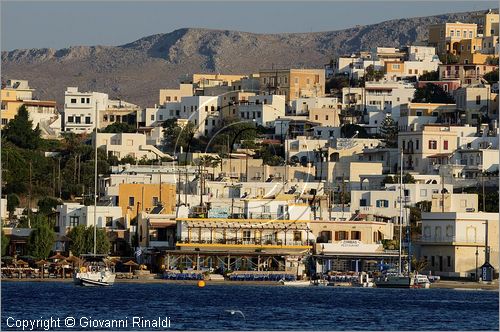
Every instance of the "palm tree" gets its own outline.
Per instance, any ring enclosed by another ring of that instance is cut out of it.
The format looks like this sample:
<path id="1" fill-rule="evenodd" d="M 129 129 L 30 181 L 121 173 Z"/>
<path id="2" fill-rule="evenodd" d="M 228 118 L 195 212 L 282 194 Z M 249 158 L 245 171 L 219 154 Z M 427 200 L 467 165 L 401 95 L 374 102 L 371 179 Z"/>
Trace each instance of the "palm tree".
<path id="1" fill-rule="evenodd" d="M 423 259 L 418 260 L 414 257 L 412 257 L 412 267 L 413 269 L 417 274 L 424 270 L 427 266 L 429 264 Z"/>
<path id="2" fill-rule="evenodd" d="M 214 157 L 213 156 L 210 165 L 213 169 L 212 172 L 213 170 L 212 176 L 214 180 L 215 178 L 215 168 L 219 166 L 220 164 L 221 168 L 221 172 L 222 170 L 222 159 L 218 156 Z"/>

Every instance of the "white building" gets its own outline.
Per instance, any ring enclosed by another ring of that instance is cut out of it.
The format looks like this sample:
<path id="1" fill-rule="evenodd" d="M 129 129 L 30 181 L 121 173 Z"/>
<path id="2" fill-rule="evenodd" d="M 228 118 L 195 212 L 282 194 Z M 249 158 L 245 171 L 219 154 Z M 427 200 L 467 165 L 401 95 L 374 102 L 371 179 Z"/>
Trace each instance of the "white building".
<path id="1" fill-rule="evenodd" d="M 351 88 L 347 87 L 342 89 L 342 96 L 343 108 L 354 108 L 355 110 L 362 111 L 366 108 L 367 112 L 377 112 L 385 114 L 390 113 L 394 120 L 397 121 L 400 115 L 400 106 L 409 102 L 413 99 L 415 89 L 412 84 L 401 82 L 381 81 L 379 82 L 366 82 L 365 88 Z"/>
<path id="2" fill-rule="evenodd" d="M 337 109 L 341 106 L 341 102 L 335 97 L 313 97 L 311 98 L 299 98 L 291 102 L 292 112 L 296 115 L 307 115 L 311 109 L 320 108 L 330 108 Z"/>
<path id="3" fill-rule="evenodd" d="M 59 235 L 66 235 L 70 230 L 72 228 L 79 225 L 83 225 L 86 227 L 94 226 L 94 206 L 85 206 L 78 203 L 65 203 L 57 206 L 56 211 L 58 216 L 57 225 Z M 105 206 L 97 206 L 97 228 L 116 229 L 128 229 L 130 225 L 122 219 L 122 211 L 121 207 Z"/>
<path id="4" fill-rule="evenodd" d="M 65 93 L 64 118 L 63 130 L 67 132 L 82 133 L 90 133 L 94 129 L 97 113 L 105 111 L 108 107 L 108 95 L 104 93 L 94 92 L 79 92 L 77 87 L 68 87 Z M 98 122 L 96 127 L 99 127 Z"/>
<path id="5" fill-rule="evenodd" d="M 270 127 L 274 126 L 274 121 L 279 118 L 285 116 L 286 101 L 285 96 L 279 95 L 261 95 L 257 96 L 249 96 L 247 104 L 239 104 L 239 111 L 240 119 L 245 120 L 255 120 L 256 124 L 261 126 Z"/>
<path id="6" fill-rule="evenodd" d="M 147 136 L 141 133 L 97 133 L 97 144 L 98 148 L 104 148 L 107 155 L 115 156 L 119 159 L 126 157 L 132 157 L 136 159 L 152 159 L 171 158 L 170 156 L 164 153 L 154 146 L 147 144 Z"/>

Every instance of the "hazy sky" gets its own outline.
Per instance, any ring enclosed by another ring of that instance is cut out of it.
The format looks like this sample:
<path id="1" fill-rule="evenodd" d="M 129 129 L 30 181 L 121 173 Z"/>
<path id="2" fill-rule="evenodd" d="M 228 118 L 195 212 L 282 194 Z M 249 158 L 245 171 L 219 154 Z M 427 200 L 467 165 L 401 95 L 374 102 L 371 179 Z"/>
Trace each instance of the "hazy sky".
<path id="1" fill-rule="evenodd" d="M 498 2 L 486 1 L 428 1 L 400 0 L 396 2 L 368 1 L 348 1 L 313 2 L 305 0 L 301 2 L 271 2 L 257 1 L 249 2 L 237 1 L 161 2 L 136 1 L 132 2 L 114 1 L 103 2 L 89 1 L 9 1 L 1 0 L 1 50 L 10 50 L 18 48 L 62 48 L 74 45 L 118 45 L 127 43 L 151 34 L 169 32 L 179 28 L 196 27 L 237 30 L 260 33 L 323 31 L 342 29 L 358 25 L 375 23 L 396 18 L 424 16 L 454 12 L 471 11 L 498 7 Z"/>

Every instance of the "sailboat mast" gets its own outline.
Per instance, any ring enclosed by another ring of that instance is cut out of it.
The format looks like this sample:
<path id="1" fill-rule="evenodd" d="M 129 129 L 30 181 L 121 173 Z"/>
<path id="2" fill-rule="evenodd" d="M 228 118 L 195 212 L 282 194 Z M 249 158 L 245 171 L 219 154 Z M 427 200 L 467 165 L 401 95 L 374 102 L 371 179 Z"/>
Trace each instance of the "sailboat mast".
<path id="1" fill-rule="evenodd" d="M 93 254 L 96 255 L 96 250 L 97 220 L 97 183 L 98 185 L 97 176 L 97 165 L 98 167 L 97 159 L 98 157 L 97 152 L 97 129 L 98 113 L 97 102 L 96 100 L 95 106 L 95 110 L 94 133 L 94 156 L 95 160 L 94 167 L 94 237 L 93 250 Z"/>
<path id="2" fill-rule="evenodd" d="M 401 149 L 400 154 L 400 186 L 400 206 L 399 227 L 399 245 L 398 260 L 399 258 L 398 271 L 399 275 L 401 275 L 402 271 L 402 239 L 402 232 L 403 210 L 403 190 L 402 186 L 403 182 L 403 149 Z"/>

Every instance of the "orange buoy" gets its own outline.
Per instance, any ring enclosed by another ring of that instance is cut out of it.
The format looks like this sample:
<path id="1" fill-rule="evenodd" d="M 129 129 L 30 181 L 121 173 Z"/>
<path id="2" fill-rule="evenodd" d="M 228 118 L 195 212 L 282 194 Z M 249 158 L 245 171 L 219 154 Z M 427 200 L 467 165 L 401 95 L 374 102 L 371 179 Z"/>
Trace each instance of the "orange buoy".
<path id="1" fill-rule="evenodd" d="M 206 284 L 205 281 L 201 280 L 197 282 L 199 283 L 197 284 L 199 288 L 201 288 L 205 287 Z"/>

